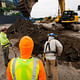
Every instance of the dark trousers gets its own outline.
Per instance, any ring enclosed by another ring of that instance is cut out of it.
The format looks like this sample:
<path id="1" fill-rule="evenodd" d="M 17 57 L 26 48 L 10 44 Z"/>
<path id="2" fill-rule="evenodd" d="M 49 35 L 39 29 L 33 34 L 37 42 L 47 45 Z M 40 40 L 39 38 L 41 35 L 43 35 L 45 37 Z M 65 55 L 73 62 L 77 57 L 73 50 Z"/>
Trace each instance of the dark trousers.
<path id="1" fill-rule="evenodd" d="M 7 67 L 9 59 L 9 47 L 5 47 L 7 48 L 3 48 L 3 53 L 5 66 Z"/>

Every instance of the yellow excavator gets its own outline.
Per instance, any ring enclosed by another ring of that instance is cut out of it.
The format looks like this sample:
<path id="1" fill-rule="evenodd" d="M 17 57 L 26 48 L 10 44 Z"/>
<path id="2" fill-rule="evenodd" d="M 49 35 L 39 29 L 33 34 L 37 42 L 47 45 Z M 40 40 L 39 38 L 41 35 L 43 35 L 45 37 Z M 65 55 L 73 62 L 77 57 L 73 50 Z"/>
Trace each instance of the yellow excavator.
<path id="1" fill-rule="evenodd" d="M 55 22 L 68 23 L 74 23 L 78 22 L 79 18 L 78 14 L 72 10 L 65 10 L 65 0 L 58 0 L 60 8 L 60 10 L 58 10 L 58 15 L 56 19 L 55 18 Z M 61 10 L 61 14 L 60 16 L 60 12 Z"/>
<path id="2" fill-rule="evenodd" d="M 73 26 L 73 29 L 76 29 L 76 25 L 74 25 L 78 22 L 79 18 L 78 14 L 72 10 L 65 10 L 65 0 L 58 0 L 60 8 L 60 10 L 58 10 L 58 15 L 54 21 L 60 23 L 66 28 L 72 28 Z M 22 15 L 25 20 L 29 18 L 31 9 L 30 10 L 30 5 L 32 7 L 33 4 L 39 0 L 29 0 L 31 1 L 26 0 L 16 0 L 17 6 L 18 4 L 18 9 L 21 11 Z M 28 2 L 32 1 L 34 2 L 32 3 L 28 3 Z M 26 4 L 27 4 L 27 5 L 26 6 Z M 28 5 L 29 5 L 29 6 L 28 7 Z M 27 18 L 26 19 L 26 17 L 27 17 Z"/>
<path id="3" fill-rule="evenodd" d="M 60 10 L 58 10 L 58 15 L 54 21 L 62 24 L 65 28 L 69 28 L 74 30 L 78 30 L 78 25 L 76 27 L 77 22 L 78 24 L 79 19 L 79 17 L 77 13 L 72 10 L 65 10 L 65 0 L 58 0 L 59 4 Z"/>

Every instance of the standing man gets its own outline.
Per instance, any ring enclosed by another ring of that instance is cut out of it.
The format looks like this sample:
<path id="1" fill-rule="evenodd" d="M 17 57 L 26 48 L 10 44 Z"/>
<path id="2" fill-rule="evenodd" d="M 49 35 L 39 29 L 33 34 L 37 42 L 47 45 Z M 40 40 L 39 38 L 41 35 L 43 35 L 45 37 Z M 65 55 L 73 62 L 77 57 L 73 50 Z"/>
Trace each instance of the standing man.
<path id="1" fill-rule="evenodd" d="M 48 36 L 48 41 L 45 42 L 44 49 L 45 57 L 46 61 L 47 73 L 48 77 L 52 78 L 50 77 L 54 78 L 51 80 L 58 80 L 57 67 L 55 63 L 56 63 L 56 56 L 61 56 L 62 50 L 63 52 L 63 47 L 61 43 L 57 40 L 55 38 L 55 34 L 54 33 L 50 33 Z"/>
<path id="2" fill-rule="evenodd" d="M 19 43 L 20 53 L 20 57 L 16 58 L 13 58 L 9 63 L 7 69 L 7 74 L 8 80 L 46 80 L 46 76 L 44 67 L 42 61 L 37 58 L 31 56 L 32 54 L 33 49 L 34 45 L 34 43 L 32 39 L 33 38 L 28 37 L 30 36 L 25 36 L 23 37 L 22 37 Z"/>
<path id="3" fill-rule="evenodd" d="M 4 58 L 5 66 L 7 67 L 9 59 L 9 47 L 10 41 L 8 40 L 7 33 L 6 35 L 7 30 L 5 26 L 3 26 L 0 33 L 0 42 L 2 47 Z"/>

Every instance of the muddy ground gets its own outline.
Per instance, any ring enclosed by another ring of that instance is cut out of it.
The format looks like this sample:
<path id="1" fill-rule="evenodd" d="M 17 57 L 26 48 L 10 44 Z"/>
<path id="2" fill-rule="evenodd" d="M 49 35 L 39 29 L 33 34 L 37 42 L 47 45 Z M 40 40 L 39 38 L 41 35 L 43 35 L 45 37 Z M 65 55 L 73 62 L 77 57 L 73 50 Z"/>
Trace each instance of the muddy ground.
<path id="1" fill-rule="evenodd" d="M 56 30 L 50 30 L 45 28 L 41 25 L 36 25 L 35 23 L 35 25 L 32 23 L 28 21 L 25 21 L 19 17 L 15 23 L 8 29 L 8 34 L 10 39 L 15 38 L 20 39 L 22 36 L 27 35 L 31 37 L 32 37 L 33 41 L 34 39 L 35 47 L 33 53 L 34 54 L 39 55 L 37 54 L 42 54 L 43 52 L 43 48 L 44 44 L 47 39 L 47 35 L 52 32 L 56 34 L 57 36 L 56 38 L 61 41 L 62 45 L 63 43 L 64 50 L 61 57 L 62 60 L 71 61 L 80 61 L 80 44 L 79 46 L 80 38 L 80 33 L 78 32 L 74 32 L 69 30 L 65 30 L 64 27 L 63 29 L 61 25 L 58 26 L 58 29 L 56 26 Z M 18 43 L 16 43 L 17 48 L 18 47 Z M 55 27 L 55 25 L 52 26 Z"/>
<path id="2" fill-rule="evenodd" d="M 11 27 L 9 27 L 8 31 L 9 39 L 11 39 L 11 43 L 12 42 L 14 46 L 14 52 L 11 47 L 10 49 L 10 53 L 9 57 L 11 58 L 15 56 L 14 53 L 18 54 L 19 56 L 19 52 L 18 45 L 19 41 L 22 36 L 27 35 L 31 36 L 34 41 L 35 45 L 33 53 L 34 55 L 38 56 L 38 54 L 42 54 L 43 52 L 43 46 L 45 42 L 47 39 L 47 34 L 51 33 L 49 32 L 54 32 L 57 36 L 56 38 L 60 40 L 63 45 L 64 49 L 60 59 L 58 60 L 59 64 L 58 69 L 59 76 L 59 80 L 80 80 L 80 70 L 79 72 L 80 68 L 80 46 L 79 48 L 80 43 L 79 45 L 80 39 L 80 33 L 78 32 L 74 32 L 69 30 L 65 30 L 61 25 L 58 27 L 56 27 L 56 30 L 49 30 L 45 28 L 41 25 L 35 25 L 32 23 L 28 21 L 25 21 L 19 17 Z M 2 80 L 6 80 L 6 69 L 4 65 L 3 55 L 1 51 L 0 53 L 0 57 L 1 59 L 0 61 L 2 69 L 1 67 L 0 70 L 0 79 Z M 68 63 L 71 62 L 70 64 Z M 55 27 L 54 25 L 53 27 Z"/>

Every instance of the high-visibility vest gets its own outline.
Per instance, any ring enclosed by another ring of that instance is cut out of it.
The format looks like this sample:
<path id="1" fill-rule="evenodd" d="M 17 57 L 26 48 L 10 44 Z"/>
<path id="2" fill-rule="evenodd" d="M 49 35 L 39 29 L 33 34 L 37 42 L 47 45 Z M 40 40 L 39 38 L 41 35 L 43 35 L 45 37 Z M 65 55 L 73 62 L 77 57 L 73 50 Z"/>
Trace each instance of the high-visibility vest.
<path id="1" fill-rule="evenodd" d="M 28 59 L 24 59 L 18 58 L 14 59 L 16 58 L 12 59 L 12 61 L 10 67 L 10 69 L 12 77 L 13 80 L 38 80 L 39 70 L 39 60 L 35 58 L 31 57 L 33 58 Z"/>
<path id="2" fill-rule="evenodd" d="M 6 33 L 2 32 L 0 32 L 0 42 L 2 46 L 7 44 L 10 43 L 7 37 Z"/>

